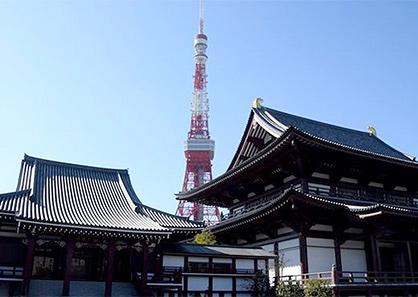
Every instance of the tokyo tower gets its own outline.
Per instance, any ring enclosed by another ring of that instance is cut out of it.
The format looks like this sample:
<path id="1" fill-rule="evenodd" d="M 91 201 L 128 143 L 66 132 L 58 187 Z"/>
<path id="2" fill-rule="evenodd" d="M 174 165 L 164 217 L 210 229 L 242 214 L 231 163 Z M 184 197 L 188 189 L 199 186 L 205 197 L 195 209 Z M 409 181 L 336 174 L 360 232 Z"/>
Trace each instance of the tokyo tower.
<path id="1" fill-rule="evenodd" d="M 210 138 L 208 126 L 209 100 L 208 102 L 206 66 L 207 57 L 206 52 L 208 39 L 203 30 L 203 1 L 201 0 L 200 3 L 199 28 L 198 33 L 195 37 L 194 42 L 194 60 L 195 64 L 194 83 L 194 88 L 191 109 L 191 123 L 184 149 L 186 160 L 186 167 L 182 191 L 184 192 L 200 186 L 212 179 L 211 161 L 214 156 L 215 141 Z M 189 217 L 193 220 L 200 221 L 204 221 L 209 225 L 220 222 L 220 212 L 218 207 L 204 205 L 194 202 L 180 201 L 176 213 L 177 215 Z"/>

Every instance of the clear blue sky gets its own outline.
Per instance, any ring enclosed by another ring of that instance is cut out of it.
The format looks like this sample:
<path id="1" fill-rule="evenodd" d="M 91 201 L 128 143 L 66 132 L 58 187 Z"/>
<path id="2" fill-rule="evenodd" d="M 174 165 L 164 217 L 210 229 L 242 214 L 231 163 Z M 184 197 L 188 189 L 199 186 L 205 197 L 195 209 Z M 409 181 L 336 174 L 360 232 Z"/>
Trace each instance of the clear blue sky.
<path id="1" fill-rule="evenodd" d="M 0 192 L 13 191 L 17 182 L 19 165 L 24 153 L 45 158 L 108 167 L 129 168 L 135 189 L 144 203 L 168 211 L 174 211 L 177 204 L 173 194 L 181 188 L 184 172 L 183 144 L 189 127 L 193 66 L 193 38 L 197 29 L 198 1 L 84 1 L 2 1 L 0 9 Z M 213 169 L 215 177 L 225 170 L 239 142 L 254 98 L 262 95 L 267 106 L 332 123 L 362 130 L 371 125 L 376 126 L 379 137 L 404 152 L 417 155 L 418 107 L 418 1 L 213 1 L 206 2 L 206 32 L 209 37 L 208 86 L 210 102 L 210 128 L 212 137 L 217 142 Z"/>

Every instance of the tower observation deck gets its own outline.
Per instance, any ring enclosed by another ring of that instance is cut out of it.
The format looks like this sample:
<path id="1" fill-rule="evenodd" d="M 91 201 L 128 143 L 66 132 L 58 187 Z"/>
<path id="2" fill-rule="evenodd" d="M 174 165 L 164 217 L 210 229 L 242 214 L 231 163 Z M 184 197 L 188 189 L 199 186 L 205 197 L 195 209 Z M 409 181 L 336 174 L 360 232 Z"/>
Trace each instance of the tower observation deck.
<path id="1" fill-rule="evenodd" d="M 208 39 L 203 30 L 203 1 L 201 0 L 200 5 L 199 30 L 194 40 L 194 60 L 195 64 L 194 83 L 194 88 L 191 109 L 191 123 L 184 149 L 186 160 L 186 167 L 182 191 L 185 192 L 202 185 L 212 179 L 211 161 L 213 160 L 215 147 L 215 142 L 210 138 L 208 126 L 209 103 L 208 99 L 206 75 L 206 65 L 207 57 L 206 52 Z M 192 219 L 198 221 L 204 221 L 209 225 L 214 224 L 220 221 L 220 213 L 218 208 L 213 206 L 208 206 L 193 202 L 180 201 L 176 213 L 177 215 L 190 217 Z"/>

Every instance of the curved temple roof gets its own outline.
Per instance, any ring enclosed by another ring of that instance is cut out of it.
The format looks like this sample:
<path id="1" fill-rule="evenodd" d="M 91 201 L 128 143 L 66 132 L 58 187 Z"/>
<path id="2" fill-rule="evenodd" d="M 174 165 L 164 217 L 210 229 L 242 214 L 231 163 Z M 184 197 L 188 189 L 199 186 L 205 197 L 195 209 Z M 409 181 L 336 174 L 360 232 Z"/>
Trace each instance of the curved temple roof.
<path id="1" fill-rule="evenodd" d="M 263 117 L 273 118 L 273 122 L 276 129 L 280 131 L 283 126 L 296 128 L 312 136 L 320 138 L 336 144 L 353 148 L 368 152 L 409 161 L 412 160 L 404 154 L 390 146 L 375 136 L 367 132 L 351 129 L 313 120 L 306 118 L 286 113 L 272 109 L 263 107 L 255 111 L 259 114 L 263 113 Z"/>
<path id="2" fill-rule="evenodd" d="M 298 135 L 315 143 L 341 150 L 358 153 L 364 156 L 375 158 L 385 161 L 394 162 L 413 167 L 418 169 L 418 162 L 392 147 L 381 140 L 376 136 L 366 132 L 351 129 L 321 122 L 286 113 L 262 106 L 257 106 L 252 109 L 245 131 L 238 148 L 227 171 L 211 181 L 199 187 L 186 192 L 177 194 L 178 199 L 194 201 L 198 200 L 197 194 L 202 194 L 206 189 L 213 188 L 238 173 L 247 170 L 257 162 L 262 159 L 281 146 L 289 139 L 288 135 Z M 259 133 L 257 141 L 262 141 L 258 148 L 253 143 L 254 137 L 253 133 Z M 253 132 L 258 130 L 254 127 L 261 128 L 259 132 Z"/>
<path id="3" fill-rule="evenodd" d="M 101 168 L 53 161 L 36 158 L 25 155 L 22 164 L 17 188 L 17 192 L 0 195 L 0 213 L 15 213 L 16 219 L 21 222 L 47 226 L 70 228 L 90 229 L 104 231 L 135 233 L 169 234 L 174 231 L 183 230 L 197 230 L 203 227 L 202 223 L 195 222 L 147 207 L 141 203 L 132 187 L 129 175 L 127 170 Z"/>

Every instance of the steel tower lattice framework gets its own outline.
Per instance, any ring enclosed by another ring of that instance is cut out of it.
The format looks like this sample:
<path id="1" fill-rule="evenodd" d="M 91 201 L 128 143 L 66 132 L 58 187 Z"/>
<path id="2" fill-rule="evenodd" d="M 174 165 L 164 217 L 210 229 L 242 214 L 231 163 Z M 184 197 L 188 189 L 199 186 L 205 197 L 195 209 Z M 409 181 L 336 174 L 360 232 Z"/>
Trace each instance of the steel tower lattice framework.
<path id="1" fill-rule="evenodd" d="M 209 106 L 208 95 L 206 86 L 207 84 L 206 65 L 207 57 L 206 53 L 207 45 L 207 37 L 203 32 L 203 1 L 200 0 L 199 30 L 194 40 L 194 59 L 195 63 L 194 88 L 191 111 L 191 121 L 190 130 L 188 133 L 188 138 L 185 143 L 186 170 L 182 190 L 184 192 L 200 186 L 212 179 L 211 161 L 214 156 L 214 141 L 210 138 L 208 126 L 208 118 Z M 180 201 L 176 213 L 177 215 L 189 217 L 194 220 L 201 221 L 205 221 L 209 226 L 220 221 L 220 212 L 218 207 L 203 205 L 199 203 L 195 202 Z"/>

